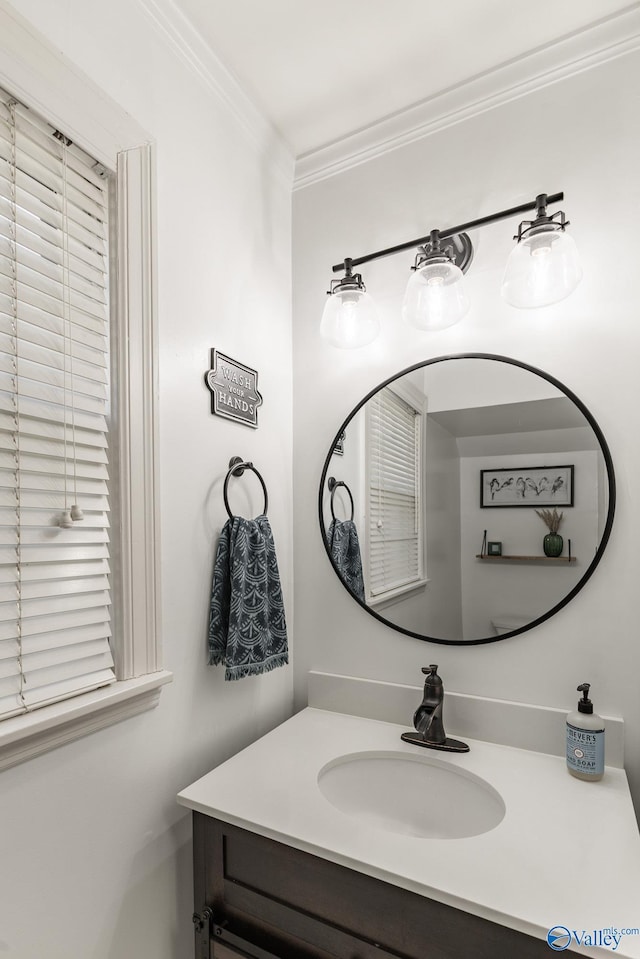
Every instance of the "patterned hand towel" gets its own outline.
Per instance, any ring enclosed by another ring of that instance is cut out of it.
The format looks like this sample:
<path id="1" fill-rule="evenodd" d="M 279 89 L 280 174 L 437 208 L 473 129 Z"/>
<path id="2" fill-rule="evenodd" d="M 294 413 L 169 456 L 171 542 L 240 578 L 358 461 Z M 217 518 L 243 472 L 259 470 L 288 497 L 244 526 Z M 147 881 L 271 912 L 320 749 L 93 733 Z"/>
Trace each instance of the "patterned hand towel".
<path id="1" fill-rule="evenodd" d="M 365 599 L 362 565 L 357 528 L 352 520 L 340 520 L 332 519 L 327 534 L 330 551 L 336 570 L 351 592 L 364 603 Z"/>
<path id="2" fill-rule="evenodd" d="M 284 605 L 272 531 L 266 514 L 252 520 L 236 517 L 227 521 L 221 532 L 214 565 L 208 641 L 210 665 L 225 664 L 225 680 L 234 680 L 265 672 L 288 663 L 288 649 Z"/>

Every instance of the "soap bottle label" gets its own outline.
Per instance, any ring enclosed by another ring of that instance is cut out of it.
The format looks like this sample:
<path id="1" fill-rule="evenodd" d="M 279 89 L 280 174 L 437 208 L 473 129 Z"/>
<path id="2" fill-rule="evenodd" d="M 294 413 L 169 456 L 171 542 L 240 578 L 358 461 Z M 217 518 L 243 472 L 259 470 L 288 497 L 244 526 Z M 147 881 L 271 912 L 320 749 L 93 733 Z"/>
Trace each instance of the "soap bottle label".
<path id="1" fill-rule="evenodd" d="M 585 774 L 599 775 L 604 772 L 604 729 L 594 730 L 579 728 L 567 723 L 566 760 L 570 768 Z"/>

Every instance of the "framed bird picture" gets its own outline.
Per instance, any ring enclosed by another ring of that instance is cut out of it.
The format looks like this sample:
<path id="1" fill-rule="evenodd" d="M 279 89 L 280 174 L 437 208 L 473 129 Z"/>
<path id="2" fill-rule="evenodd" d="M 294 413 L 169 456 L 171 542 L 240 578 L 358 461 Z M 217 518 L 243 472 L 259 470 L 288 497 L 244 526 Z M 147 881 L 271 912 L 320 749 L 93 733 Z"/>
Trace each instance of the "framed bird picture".
<path id="1" fill-rule="evenodd" d="M 500 507 L 551 507 L 555 506 L 572 507 L 574 502 L 574 465 L 568 466 L 537 466 L 531 468 L 480 470 L 480 504 L 481 508 Z"/>

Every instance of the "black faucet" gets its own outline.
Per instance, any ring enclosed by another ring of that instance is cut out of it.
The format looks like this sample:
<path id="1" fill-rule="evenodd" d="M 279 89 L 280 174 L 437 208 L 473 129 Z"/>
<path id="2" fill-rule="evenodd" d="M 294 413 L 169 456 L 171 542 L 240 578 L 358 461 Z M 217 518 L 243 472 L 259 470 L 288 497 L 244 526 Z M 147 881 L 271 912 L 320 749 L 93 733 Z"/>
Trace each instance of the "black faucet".
<path id="1" fill-rule="evenodd" d="M 437 672 L 437 664 L 422 668 L 422 673 L 426 675 L 423 698 L 414 715 L 413 720 L 417 733 L 410 731 L 402 734 L 401 738 L 405 741 L 428 748 L 454 752 L 469 752 L 469 746 L 461 741 L 446 737 L 443 721 L 444 687 L 441 679 Z"/>
<path id="2" fill-rule="evenodd" d="M 444 689 L 442 681 L 437 672 L 437 664 L 422 668 L 422 672 L 426 675 L 424 686 L 423 700 L 413 716 L 414 726 L 422 736 L 424 740 L 435 745 L 442 745 L 446 739 L 442 716 L 444 699 Z"/>

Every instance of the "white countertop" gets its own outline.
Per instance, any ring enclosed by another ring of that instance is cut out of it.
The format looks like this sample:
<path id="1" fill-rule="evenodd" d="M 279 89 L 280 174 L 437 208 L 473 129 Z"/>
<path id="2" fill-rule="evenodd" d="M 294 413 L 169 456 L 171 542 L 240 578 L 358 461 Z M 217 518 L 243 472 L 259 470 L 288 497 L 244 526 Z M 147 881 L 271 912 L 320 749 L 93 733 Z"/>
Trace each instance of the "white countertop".
<path id="1" fill-rule="evenodd" d="M 573 940 L 569 950 L 593 957 L 614 956 L 640 959 L 640 935 L 624 935 L 616 948 L 585 944 L 598 930 L 640 928 L 640 838 L 625 773 L 609 766 L 600 782 L 583 782 L 568 774 L 564 758 L 463 738 L 472 747 L 468 754 L 434 752 L 402 742 L 399 734 L 408 727 L 308 707 L 181 792 L 177 800 L 187 807 L 544 940 L 549 929 L 557 924 L 586 935 L 580 947 Z M 333 806 L 322 794 L 317 783 L 319 770 L 342 755 L 371 750 L 425 755 L 467 770 L 487 781 L 501 796 L 507 809 L 503 821 L 487 834 L 461 839 L 418 838 L 388 832 L 362 824 Z"/>

